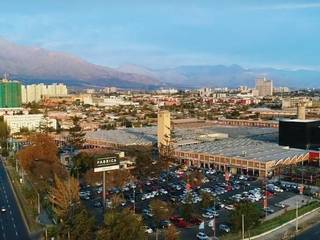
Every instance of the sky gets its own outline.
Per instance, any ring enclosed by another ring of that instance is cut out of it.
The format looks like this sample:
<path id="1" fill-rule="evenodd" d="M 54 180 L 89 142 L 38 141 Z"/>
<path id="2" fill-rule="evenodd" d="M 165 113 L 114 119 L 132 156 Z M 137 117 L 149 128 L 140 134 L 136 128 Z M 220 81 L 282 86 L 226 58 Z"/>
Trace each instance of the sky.
<path id="1" fill-rule="evenodd" d="M 194 65 L 237 64 L 247 67 L 271 67 L 293 69 L 320 69 L 320 1 L 293 0 L 289 1 L 280 0 L 149 0 L 29 0 L 0 1 L 0 37 L 13 41 L 19 44 L 44 48 L 50 50 L 66 52 L 84 59 L 93 63 L 113 67 L 129 64 L 141 65 L 152 68 L 165 68 L 183 65 Z"/>

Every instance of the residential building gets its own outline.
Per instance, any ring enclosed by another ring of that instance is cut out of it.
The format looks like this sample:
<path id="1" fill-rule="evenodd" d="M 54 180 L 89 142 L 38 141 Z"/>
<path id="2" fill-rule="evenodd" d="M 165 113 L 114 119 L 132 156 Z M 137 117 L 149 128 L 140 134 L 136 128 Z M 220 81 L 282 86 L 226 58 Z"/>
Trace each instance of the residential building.
<path id="1" fill-rule="evenodd" d="M 266 77 L 262 77 L 264 78 L 257 78 L 256 81 L 256 89 L 258 90 L 259 94 L 259 96 L 263 97 L 266 96 L 272 96 L 273 94 L 273 81 L 271 80 L 267 80 Z"/>
<path id="2" fill-rule="evenodd" d="M 66 96 L 68 95 L 68 91 L 66 85 L 62 84 L 56 84 L 46 85 L 42 83 L 38 84 L 34 84 L 30 85 L 22 86 L 21 96 L 22 100 L 22 103 L 25 103 L 38 102 L 45 97 L 61 97 Z"/>
<path id="3" fill-rule="evenodd" d="M 4 120 L 7 124 L 10 129 L 11 134 L 19 132 L 22 128 L 25 128 L 31 131 L 35 131 L 39 129 L 41 124 L 42 124 L 47 121 L 49 126 L 47 127 L 51 127 L 54 129 L 58 128 L 57 127 L 57 123 L 56 119 L 45 119 L 43 114 L 24 114 L 20 115 L 4 115 L 3 118 Z"/>
<path id="4" fill-rule="evenodd" d="M 6 79 L 2 79 L 4 80 L 0 81 L 0 108 L 17 108 L 21 107 L 21 83 L 17 81 L 10 81 Z"/>

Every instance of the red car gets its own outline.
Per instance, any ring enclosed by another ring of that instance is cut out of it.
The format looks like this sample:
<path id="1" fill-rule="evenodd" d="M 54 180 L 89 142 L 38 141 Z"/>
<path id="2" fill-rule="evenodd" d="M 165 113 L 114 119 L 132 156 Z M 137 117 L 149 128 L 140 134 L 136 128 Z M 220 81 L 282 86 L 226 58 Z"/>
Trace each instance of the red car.
<path id="1" fill-rule="evenodd" d="M 191 224 L 196 225 L 200 225 L 202 221 L 202 220 L 196 217 L 192 217 L 189 221 Z"/>
<path id="2" fill-rule="evenodd" d="M 188 225 L 186 221 L 182 218 L 177 216 L 172 216 L 171 218 L 170 216 L 170 221 L 176 226 L 180 228 L 186 228 Z"/>
<path id="3" fill-rule="evenodd" d="M 186 221 L 181 218 L 181 219 L 178 220 L 175 224 L 177 227 L 182 228 L 186 228 L 188 225 Z"/>

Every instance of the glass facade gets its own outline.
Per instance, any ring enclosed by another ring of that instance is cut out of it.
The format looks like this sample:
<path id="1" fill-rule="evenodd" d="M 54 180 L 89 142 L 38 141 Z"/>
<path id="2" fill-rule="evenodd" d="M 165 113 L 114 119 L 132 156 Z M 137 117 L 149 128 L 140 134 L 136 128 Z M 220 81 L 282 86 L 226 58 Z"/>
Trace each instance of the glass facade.
<path id="1" fill-rule="evenodd" d="M 12 108 L 21 107 L 21 83 L 14 81 L 0 81 L 0 108 Z"/>

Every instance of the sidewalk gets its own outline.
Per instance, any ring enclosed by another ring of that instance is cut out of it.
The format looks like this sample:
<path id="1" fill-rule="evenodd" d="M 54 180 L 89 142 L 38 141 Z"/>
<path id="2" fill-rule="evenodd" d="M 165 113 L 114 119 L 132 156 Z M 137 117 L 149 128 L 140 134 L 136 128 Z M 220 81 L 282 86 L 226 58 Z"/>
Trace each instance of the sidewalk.
<path id="1" fill-rule="evenodd" d="M 287 236 L 291 234 L 289 233 L 294 233 L 296 224 L 296 219 L 294 219 L 280 227 L 276 230 L 270 230 L 268 234 L 261 234 L 261 236 L 251 237 L 250 239 L 253 240 L 278 240 L 283 239 L 284 236 Z M 311 222 L 315 221 L 316 219 L 320 219 L 320 208 L 317 208 L 312 211 L 301 216 L 300 216 L 298 220 L 299 226 L 305 225 L 305 223 L 310 221 Z M 249 239 L 245 239 L 248 240 L 250 240 Z"/>

